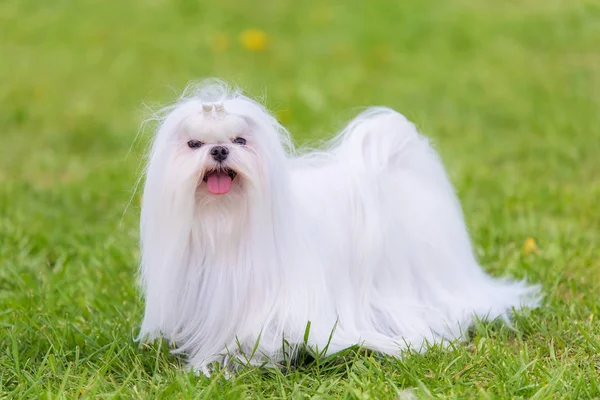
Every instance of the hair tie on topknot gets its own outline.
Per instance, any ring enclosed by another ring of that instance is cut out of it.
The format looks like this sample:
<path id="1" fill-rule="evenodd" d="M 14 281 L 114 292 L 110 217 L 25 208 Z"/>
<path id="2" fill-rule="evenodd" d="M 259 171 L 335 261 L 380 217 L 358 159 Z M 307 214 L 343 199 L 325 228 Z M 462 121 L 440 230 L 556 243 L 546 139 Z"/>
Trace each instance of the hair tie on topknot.
<path id="1" fill-rule="evenodd" d="M 202 108 L 205 116 L 208 117 L 210 116 L 213 108 L 213 104 L 209 103 L 202 103 Z"/>
<path id="2" fill-rule="evenodd" d="M 226 115 L 226 112 L 224 106 L 222 102 L 219 102 L 214 104 L 215 112 L 216 110 L 217 117 L 222 118 Z"/>
<path id="3" fill-rule="evenodd" d="M 216 103 L 202 103 L 202 107 L 203 111 L 205 117 L 212 117 L 212 111 L 214 107 L 214 109 L 216 113 L 217 118 L 224 118 L 226 114 L 226 112 L 224 106 L 222 102 L 218 102 Z"/>

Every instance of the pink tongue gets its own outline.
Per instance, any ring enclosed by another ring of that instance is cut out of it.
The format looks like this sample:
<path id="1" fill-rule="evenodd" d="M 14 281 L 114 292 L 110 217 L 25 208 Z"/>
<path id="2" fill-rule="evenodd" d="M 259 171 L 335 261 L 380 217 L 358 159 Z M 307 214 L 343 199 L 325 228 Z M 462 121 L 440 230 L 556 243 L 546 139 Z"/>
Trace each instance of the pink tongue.
<path id="1" fill-rule="evenodd" d="M 214 194 L 223 194 L 227 193 L 230 189 L 232 184 L 232 179 L 227 173 L 223 172 L 213 172 L 208 175 L 207 180 L 207 186 L 209 191 Z"/>

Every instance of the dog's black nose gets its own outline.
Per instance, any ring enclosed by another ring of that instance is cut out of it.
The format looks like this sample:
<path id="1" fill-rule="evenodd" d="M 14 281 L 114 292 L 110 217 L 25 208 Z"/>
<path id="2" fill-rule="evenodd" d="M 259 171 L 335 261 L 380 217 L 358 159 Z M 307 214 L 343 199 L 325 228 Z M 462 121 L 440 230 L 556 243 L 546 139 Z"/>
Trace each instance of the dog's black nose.
<path id="1" fill-rule="evenodd" d="M 229 151 L 226 147 L 222 146 L 216 146 L 211 149 L 211 154 L 216 161 L 221 162 L 225 160 L 227 158 Z"/>

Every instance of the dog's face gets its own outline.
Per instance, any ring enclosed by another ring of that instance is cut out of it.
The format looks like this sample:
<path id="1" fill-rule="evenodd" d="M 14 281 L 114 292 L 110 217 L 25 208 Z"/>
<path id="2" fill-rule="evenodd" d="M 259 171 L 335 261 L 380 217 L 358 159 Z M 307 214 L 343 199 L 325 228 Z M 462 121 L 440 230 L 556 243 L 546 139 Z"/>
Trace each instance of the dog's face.
<path id="1" fill-rule="evenodd" d="M 260 168 L 255 140 L 248 120 L 233 114 L 227 114 L 219 118 L 197 113 L 186 118 L 182 123 L 177 146 L 176 161 L 180 168 L 184 168 L 197 178 L 196 197 L 215 196 L 224 196 L 243 193 L 245 185 L 249 185 L 256 177 L 254 176 Z"/>
<path id="2" fill-rule="evenodd" d="M 143 208 L 155 219 L 157 212 L 163 213 L 171 218 L 188 218 L 190 214 L 201 215 L 203 219 L 219 220 L 226 218 L 233 220 L 242 218 L 237 212 L 247 215 L 265 211 L 261 209 L 270 208 L 272 197 L 277 196 L 276 189 L 280 189 L 286 184 L 285 173 L 285 152 L 283 144 L 287 137 L 284 129 L 262 108 L 243 98 L 222 102 L 219 113 L 215 107 L 209 111 L 205 110 L 206 103 L 194 99 L 181 103 L 171 110 L 163 120 L 154 141 L 146 173 Z"/>

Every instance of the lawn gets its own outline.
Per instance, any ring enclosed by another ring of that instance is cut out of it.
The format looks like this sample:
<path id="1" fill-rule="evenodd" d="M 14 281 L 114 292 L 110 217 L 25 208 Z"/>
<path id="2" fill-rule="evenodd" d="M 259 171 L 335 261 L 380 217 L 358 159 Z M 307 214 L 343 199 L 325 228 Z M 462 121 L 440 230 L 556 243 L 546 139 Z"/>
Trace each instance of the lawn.
<path id="1" fill-rule="evenodd" d="M 0 170 L 0 398 L 357 398 L 438 397 L 449 398 L 599 398 L 600 390 L 600 2 L 593 0 L 427 0 L 393 1 L 328 0 L 240 2 L 232 0 L 198 2 L 193 0 L 71 1 L 3 0 L 0 4 Z M 492 275 L 524 278 L 542 285 L 546 297 L 538 310 L 517 314 L 513 331 L 499 324 L 482 324 L 472 331 L 471 340 L 397 360 L 353 350 L 325 360 L 309 360 L 284 370 L 245 369 L 229 381 L 218 374 L 210 378 L 186 373 L 163 345 L 139 347 L 135 340 L 143 305 L 136 287 L 139 197 L 133 190 L 153 127 L 139 131 L 140 124 L 153 110 L 174 100 L 188 81 L 214 75 L 233 82 L 264 101 L 301 143 L 314 145 L 329 137 L 364 105 L 383 104 L 401 111 L 433 139 L 457 188 L 479 260 Z"/>

